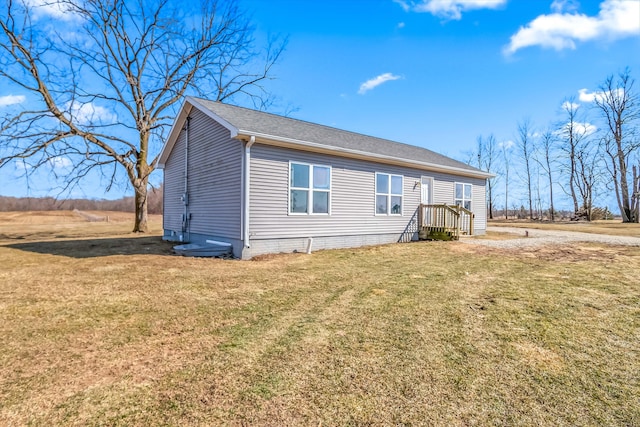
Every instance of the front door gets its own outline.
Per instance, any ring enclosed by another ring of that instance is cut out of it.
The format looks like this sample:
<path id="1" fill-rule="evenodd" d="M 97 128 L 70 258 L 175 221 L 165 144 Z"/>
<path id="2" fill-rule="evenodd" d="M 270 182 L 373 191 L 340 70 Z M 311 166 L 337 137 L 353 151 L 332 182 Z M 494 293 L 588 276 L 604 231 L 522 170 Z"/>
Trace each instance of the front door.
<path id="1" fill-rule="evenodd" d="M 424 175 L 421 179 L 421 205 L 428 205 L 432 204 L 432 187 L 433 179 L 430 177 L 426 177 Z M 431 209 L 423 209 L 423 225 L 431 225 Z"/>
<path id="2" fill-rule="evenodd" d="M 421 179 L 421 204 L 423 204 L 427 205 L 432 203 L 431 200 L 431 192 L 432 178 L 423 176 Z"/>

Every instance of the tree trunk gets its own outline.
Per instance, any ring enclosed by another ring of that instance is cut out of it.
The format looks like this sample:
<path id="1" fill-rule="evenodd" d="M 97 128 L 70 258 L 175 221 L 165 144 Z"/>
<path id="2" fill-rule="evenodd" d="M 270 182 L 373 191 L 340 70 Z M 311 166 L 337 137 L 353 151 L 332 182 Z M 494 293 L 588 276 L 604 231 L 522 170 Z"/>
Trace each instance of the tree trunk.
<path id="1" fill-rule="evenodd" d="M 135 197 L 135 220 L 133 232 L 137 232 L 144 233 L 148 232 L 148 200 L 147 196 L 148 188 L 148 178 L 138 180 L 134 183 Z"/>
<path id="2" fill-rule="evenodd" d="M 553 199 L 553 182 L 551 172 L 549 172 L 549 187 L 550 213 L 550 217 L 552 222 L 555 221 L 555 213 Z"/>
<path id="3" fill-rule="evenodd" d="M 494 219 L 493 214 L 493 210 L 492 195 L 491 188 L 489 191 L 489 219 Z"/>
<path id="4" fill-rule="evenodd" d="M 507 183 L 505 186 L 505 219 L 507 220 L 509 219 L 508 212 L 508 185 Z M 508 172 L 507 174 L 507 182 L 508 184 Z"/>
<path id="5" fill-rule="evenodd" d="M 619 164 L 620 176 L 619 185 L 620 183 L 621 202 L 620 206 L 623 223 L 628 223 L 633 222 L 631 209 L 629 187 L 628 185 L 627 174 L 628 173 L 625 155 L 622 146 L 621 138 L 616 136 L 616 141 L 618 149 L 618 153 L 617 157 Z"/>
<path id="6" fill-rule="evenodd" d="M 577 196 L 575 189 L 575 180 L 576 171 L 575 156 L 573 153 L 574 149 L 575 148 L 571 147 L 572 153 L 570 157 L 570 191 L 574 207 L 574 216 L 578 214 L 579 210 L 579 206 Z"/>
<path id="7" fill-rule="evenodd" d="M 488 202 L 487 204 L 489 219 L 493 219 L 493 194 L 492 188 L 493 186 L 490 179 L 486 182 L 488 182 L 487 186 L 488 194 Z"/>
<path id="8" fill-rule="evenodd" d="M 632 205 L 631 207 L 633 214 L 632 222 L 636 223 L 640 222 L 640 172 L 639 168 L 634 165 L 632 169 L 633 175 Z"/>
<path id="9" fill-rule="evenodd" d="M 509 219 L 508 212 L 508 195 L 509 173 L 509 165 L 508 161 L 507 152 L 505 148 L 503 146 L 503 152 L 505 164 L 505 219 L 507 220 Z"/>

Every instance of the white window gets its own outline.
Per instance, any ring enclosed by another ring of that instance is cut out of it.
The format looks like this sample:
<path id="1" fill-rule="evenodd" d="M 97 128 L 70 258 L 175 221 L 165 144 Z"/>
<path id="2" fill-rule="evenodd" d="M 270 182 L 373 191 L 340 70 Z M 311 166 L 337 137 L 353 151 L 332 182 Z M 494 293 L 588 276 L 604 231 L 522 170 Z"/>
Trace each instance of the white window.
<path id="1" fill-rule="evenodd" d="M 382 173 L 375 173 L 375 181 L 376 215 L 402 215 L 403 195 L 403 176 L 399 175 L 394 175 Z"/>
<path id="2" fill-rule="evenodd" d="M 325 166 L 290 162 L 289 197 L 289 214 L 330 214 L 331 172 L 331 167 Z"/>
<path id="3" fill-rule="evenodd" d="M 471 211 L 472 191 L 472 185 L 470 184 L 459 183 L 455 183 L 455 204 L 464 208 Z"/>

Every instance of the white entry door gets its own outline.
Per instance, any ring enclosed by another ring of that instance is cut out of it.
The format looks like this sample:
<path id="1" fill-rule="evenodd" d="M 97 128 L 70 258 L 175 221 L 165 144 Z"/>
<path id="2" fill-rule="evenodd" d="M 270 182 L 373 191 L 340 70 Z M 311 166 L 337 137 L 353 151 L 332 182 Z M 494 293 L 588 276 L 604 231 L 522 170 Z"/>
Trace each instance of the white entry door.
<path id="1" fill-rule="evenodd" d="M 433 180 L 431 177 L 427 177 L 423 176 L 421 179 L 421 204 L 426 205 L 432 204 L 432 186 Z M 423 212 L 423 225 L 431 225 L 431 213 L 430 209 L 425 209 Z"/>
<path id="2" fill-rule="evenodd" d="M 422 178 L 421 176 L 421 204 L 431 204 L 431 194 L 432 178 L 423 176 Z"/>

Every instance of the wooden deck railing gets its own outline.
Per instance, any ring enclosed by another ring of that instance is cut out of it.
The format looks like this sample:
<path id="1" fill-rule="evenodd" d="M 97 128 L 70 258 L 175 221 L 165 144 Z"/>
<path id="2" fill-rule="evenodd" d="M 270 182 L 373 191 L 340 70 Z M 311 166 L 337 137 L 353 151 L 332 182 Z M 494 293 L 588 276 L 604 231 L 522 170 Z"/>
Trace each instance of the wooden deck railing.
<path id="1" fill-rule="evenodd" d="M 473 227 L 474 225 L 474 213 L 460 206 L 455 205 L 455 209 L 457 209 L 460 214 L 460 230 L 462 234 L 469 235 L 473 235 L 474 231 Z"/>
<path id="2" fill-rule="evenodd" d="M 420 205 L 419 210 L 419 228 L 422 230 L 427 230 L 429 234 L 444 233 L 456 240 L 463 234 L 473 235 L 473 227 L 474 213 L 462 207 L 455 205 L 441 204 L 443 205 Z"/>

